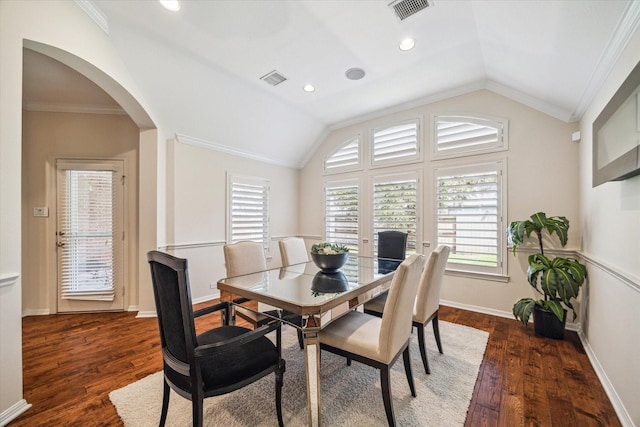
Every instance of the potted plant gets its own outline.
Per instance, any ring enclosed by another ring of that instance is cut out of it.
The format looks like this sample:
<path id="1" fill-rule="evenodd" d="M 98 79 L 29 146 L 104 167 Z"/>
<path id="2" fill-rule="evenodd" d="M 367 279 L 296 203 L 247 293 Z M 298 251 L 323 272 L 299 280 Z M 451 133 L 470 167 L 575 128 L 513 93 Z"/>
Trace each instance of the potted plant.
<path id="1" fill-rule="evenodd" d="M 580 289 L 587 277 L 586 267 L 574 258 L 556 257 L 551 259 L 544 255 L 543 240 L 543 231 L 546 230 L 551 237 L 554 233 L 559 239 L 563 248 L 566 244 L 568 239 L 569 220 L 565 217 L 547 217 L 543 211 L 532 215 L 529 220 L 511 222 L 506 231 L 509 245 L 512 245 L 514 256 L 519 245 L 534 232 L 536 236 L 540 252 L 529 256 L 528 261 L 529 266 L 527 272 L 528 282 L 543 298 L 538 299 L 526 298 L 521 299 L 514 304 L 513 311 L 515 318 L 521 321 L 526 328 L 532 312 L 534 316 L 534 328 L 537 335 L 559 339 L 563 338 L 567 311 L 565 307 L 572 310 L 574 321 L 577 315 L 571 300 L 577 297 Z"/>

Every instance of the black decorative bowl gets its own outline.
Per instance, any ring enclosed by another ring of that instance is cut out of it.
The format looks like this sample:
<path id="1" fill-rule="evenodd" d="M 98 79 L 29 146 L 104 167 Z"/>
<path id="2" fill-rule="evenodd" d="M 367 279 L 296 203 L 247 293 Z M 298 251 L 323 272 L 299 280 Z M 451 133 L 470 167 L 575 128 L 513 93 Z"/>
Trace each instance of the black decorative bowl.
<path id="1" fill-rule="evenodd" d="M 345 263 L 349 255 L 348 252 L 341 254 L 321 254 L 311 253 L 312 259 L 318 268 L 324 273 L 334 273 L 338 271 Z"/>
<path id="2" fill-rule="evenodd" d="M 338 293 L 346 291 L 349 284 L 345 274 L 339 271 L 335 273 L 327 273 L 319 272 L 313 277 L 311 288 L 312 292 L 323 293 Z"/>

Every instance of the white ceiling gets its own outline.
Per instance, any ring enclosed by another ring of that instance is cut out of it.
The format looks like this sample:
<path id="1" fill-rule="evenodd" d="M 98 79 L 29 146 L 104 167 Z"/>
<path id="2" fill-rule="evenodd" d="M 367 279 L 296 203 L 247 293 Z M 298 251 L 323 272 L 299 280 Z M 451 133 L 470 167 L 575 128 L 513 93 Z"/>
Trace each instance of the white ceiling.
<path id="1" fill-rule="evenodd" d="M 168 12 L 155 1 L 77 0 L 97 22 L 102 23 L 138 85 L 139 89 L 166 131 L 281 164 L 300 167 L 328 129 L 395 108 L 481 88 L 488 88 L 566 121 L 578 120 L 640 19 L 639 2 L 618 0 L 514 1 L 461 1 L 433 0 L 431 7 L 401 22 L 388 6 L 389 0 L 371 1 L 274 1 L 183 1 L 180 12 Z M 54 103 L 52 99 L 38 100 L 39 93 L 54 97 L 54 91 L 44 89 L 44 80 L 56 83 L 52 73 L 29 68 L 31 59 L 25 59 L 25 103 Z M 272 88 L 258 78 L 275 69 L 289 79 Z M 347 80 L 344 74 L 350 67 L 362 67 L 368 74 L 360 81 Z M 398 49 L 399 41 L 408 35 L 416 39 L 416 48 L 405 53 Z M 58 102 L 74 104 L 82 102 L 67 91 L 57 92 Z M 97 101 L 94 94 L 86 103 L 111 108 L 107 100 Z M 315 84 L 316 91 L 310 94 L 301 90 L 305 83 Z M 77 93 L 90 92 L 77 85 Z"/>

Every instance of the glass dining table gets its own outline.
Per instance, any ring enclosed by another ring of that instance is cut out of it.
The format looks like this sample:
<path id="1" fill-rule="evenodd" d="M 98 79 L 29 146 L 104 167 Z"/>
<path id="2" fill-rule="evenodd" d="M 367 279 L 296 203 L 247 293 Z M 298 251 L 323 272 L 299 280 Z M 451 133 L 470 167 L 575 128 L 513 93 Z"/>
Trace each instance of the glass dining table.
<path id="1" fill-rule="evenodd" d="M 302 316 L 302 324 L 290 323 L 295 327 L 300 328 L 303 334 L 307 389 L 307 403 L 310 426 L 320 426 L 320 345 L 319 336 L 321 329 L 335 319 L 365 303 L 388 289 L 395 269 L 400 261 L 360 256 L 349 256 L 344 266 L 334 273 L 324 273 L 311 261 L 286 267 L 278 268 L 241 276 L 231 277 L 220 280 L 217 284 L 221 294 L 221 300 L 232 302 L 231 317 L 237 301 L 246 301 L 242 305 L 259 312 L 268 312 L 272 316 L 280 311 L 288 312 L 285 318 L 293 316 Z M 257 309 L 255 303 L 247 305 L 246 300 L 257 302 Z"/>

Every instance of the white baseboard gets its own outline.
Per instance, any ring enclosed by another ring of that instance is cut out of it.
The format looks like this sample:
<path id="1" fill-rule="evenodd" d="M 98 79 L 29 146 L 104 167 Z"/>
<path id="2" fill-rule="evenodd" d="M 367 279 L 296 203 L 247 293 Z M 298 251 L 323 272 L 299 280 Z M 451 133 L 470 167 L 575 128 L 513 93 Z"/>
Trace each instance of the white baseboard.
<path id="1" fill-rule="evenodd" d="M 153 318 L 157 317 L 156 311 L 138 311 L 138 313 L 136 316 L 136 318 Z"/>
<path id="2" fill-rule="evenodd" d="M 33 406 L 27 403 L 25 399 L 22 399 L 16 403 L 0 414 L 0 427 L 3 427 L 7 425 L 13 420 Z"/>
<path id="3" fill-rule="evenodd" d="M 590 345 L 589 341 L 580 328 L 578 334 L 583 346 L 593 368 L 613 406 L 616 413 L 622 425 L 626 427 L 635 427 L 634 422 L 625 407 L 612 384 Z"/>
<path id="4" fill-rule="evenodd" d="M 192 300 L 192 304 L 197 304 L 209 301 L 220 297 L 220 293 L 221 292 L 217 291 L 209 295 L 204 297 L 196 298 Z"/>
<path id="5" fill-rule="evenodd" d="M 25 309 L 22 314 L 22 317 L 33 316 L 49 315 L 51 314 L 50 309 Z"/>
<path id="6" fill-rule="evenodd" d="M 128 313 L 129 312 L 132 312 L 139 311 L 139 306 L 137 305 L 132 305 L 127 308 Z"/>

